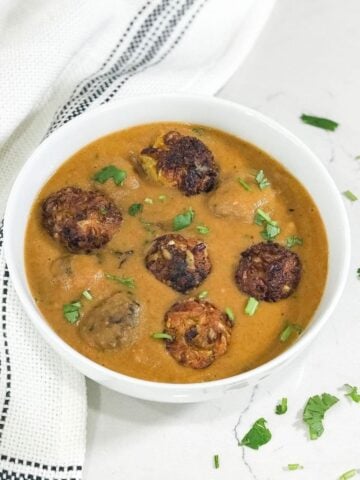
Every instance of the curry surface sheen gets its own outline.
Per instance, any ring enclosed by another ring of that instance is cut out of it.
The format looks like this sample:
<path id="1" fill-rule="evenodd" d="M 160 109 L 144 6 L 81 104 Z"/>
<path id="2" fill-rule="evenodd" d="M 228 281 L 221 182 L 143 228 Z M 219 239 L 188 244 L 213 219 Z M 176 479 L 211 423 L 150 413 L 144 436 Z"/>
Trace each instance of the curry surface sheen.
<path id="1" fill-rule="evenodd" d="M 318 210 L 303 186 L 276 161 L 254 146 L 218 130 L 178 123 L 159 123 L 140 126 L 117 132 L 99 139 L 83 148 L 62 165 L 42 189 L 33 207 L 26 234 L 25 260 L 29 286 L 40 310 L 57 334 L 75 349 L 101 365 L 130 376 L 156 381 L 182 383 L 208 381 L 235 375 L 253 368 L 277 356 L 295 340 L 296 333 L 286 342 L 279 342 L 280 334 L 289 322 L 306 327 L 320 301 L 326 280 L 328 255 L 326 234 Z M 73 185 L 85 189 L 97 189 L 107 194 L 122 212 L 124 221 L 112 240 L 97 254 L 70 257 L 72 274 L 68 275 L 58 258 L 71 254 L 51 238 L 41 225 L 41 204 L 48 195 L 64 187 Z M 269 202 L 261 207 L 279 223 L 282 231 L 275 240 L 284 246 L 287 236 L 296 235 L 303 239 L 303 244 L 292 248 L 300 257 L 303 269 L 299 286 L 290 298 L 274 303 L 261 302 L 254 316 L 248 316 L 243 312 L 248 298 L 235 285 L 234 275 L 241 253 L 251 245 L 263 241 L 261 234 L 262 227 L 253 222 L 253 205 L 263 197 Z M 164 330 L 164 314 L 176 301 L 196 295 L 203 290 L 208 291 L 208 300 L 224 311 L 228 306 L 234 311 L 235 319 L 229 349 L 209 367 L 197 370 L 179 365 L 168 353 L 162 340 L 152 339 L 150 334 Z M 187 197 L 176 189 L 154 184 L 139 176 L 133 167 L 132 159 L 138 155 L 143 148 L 153 144 L 155 139 L 171 130 L 200 138 L 213 153 L 220 170 L 219 189 L 214 192 Z M 178 293 L 156 279 L 145 267 L 144 258 L 154 236 L 172 232 L 172 218 L 190 207 L 196 212 L 191 226 L 180 231 L 183 236 L 199 238 L 207 243 L 213 270 L 199 287 L 185 296 Z M 133 290 L 133 298 L 142 306 L 134 344 L 112 350 L 100 350 L 85 343 L 79 335 L 78 326 L 69 324 L 63 316 L 63 305 L 81 298 L 83 315 L 107 297 L 126 288 L 106 278 L 105 273 L 134 278 L 136 286 Z M 122 186 L 116 186 L 111 179 L 101 185 L 92 179 L 96 172 L 110 164 L 127 171 L 127 178 Z M 261 192 L 254 179 L 254 173 L 262 168 L 272 185 Z M 112 251 L 135 251 L 119 269 L 119 259 Z M 128 207 L 134 203 L 143 203 L 143 212 L 135 217 L 128 215 Z M 227 216 L 229 202 L 234 203 L 234 197 L 241 206 L 241 212 L 236 211 L 236 216 Z M 196 225 L 206 225 L 211 231 L 203 236 L 196 229 Z M 239 184 L 238 177 L 245 179 L 251 187 L 250 193 Z M 94 299 L 88 300 L 80 295 L 89 288 Z M 152 198 L 153 204 L 144 203 L 144 198 Z M 154 228 L 149 229 L 146 222 L 154 223 Z"/>

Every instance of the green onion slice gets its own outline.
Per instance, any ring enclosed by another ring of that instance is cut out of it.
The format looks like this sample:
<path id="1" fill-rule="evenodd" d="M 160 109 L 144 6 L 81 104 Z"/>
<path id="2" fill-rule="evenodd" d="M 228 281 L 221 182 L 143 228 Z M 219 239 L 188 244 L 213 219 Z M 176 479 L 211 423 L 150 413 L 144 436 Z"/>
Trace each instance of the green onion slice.
<path id="1" fill-rule="evenodd" d="M 259 301 L 252 297 L 249 297 L 245 309 L 245 314 L 249 316 L 253 316 L 255 313 L 259 305 Z"/>

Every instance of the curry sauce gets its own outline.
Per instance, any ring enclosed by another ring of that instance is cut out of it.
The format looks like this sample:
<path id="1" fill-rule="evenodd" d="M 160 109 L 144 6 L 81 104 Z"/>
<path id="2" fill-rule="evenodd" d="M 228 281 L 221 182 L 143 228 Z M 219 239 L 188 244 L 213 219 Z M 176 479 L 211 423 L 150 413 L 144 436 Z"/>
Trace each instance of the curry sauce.
<path id="1" fill-rule="evenodd" d="M 235 375 L 260 365 L 278 355 L 297 339 L 296 331 L 284 342 L 279 338 L 287 325 L 294 324 L 304 329 L 310 321 L 321 299 L 326 280 L 328 255 L 326 233 L 316 206 L 304 187 L 278 162 L 256 147 L 238 138 L 212 128 L 167 122 L 139 126 L 113 133 L 86 146 L 64 163 L 43 187 L 32 209 L 27 228 L 25 247 L 25 259 L 28 282 L 39 309 L 56 333 L 73 348 L 101 365 L 130 376 L 155 381 L 182 383 L 209 381 Z M 100 191 L 110 198 L 122 213 L 123 221 L 110 242 L 96 252 L 89 254 L 73 254 L 53 239 L 43 227 L 41 220 L 41 204 L 50 194 L 68 186 Z M 294 244 L 290 250 L 298 254 L 302 265 L 301 279 L 294 293 L 287 298 L 273 303 L 261 301 L 253 316 L 246 315 L 245 308 L 249 297 L 240 291 L 235 282 L 235 272 L 241 252 L 262 241 L 262 226 L 254 221 L 254 210 L 261 207 L 281 227 L 275 242 L 285 246 L 288 238 L 296 236 L 302 239 L 302 244 Z M 181 365 L 167 352 L 164 340 L 152 338 L 152 333 L 164 331 L 164 315 L 177 301 L 197 296 L 204 291 L 208 292 L 207 299 L 221 310 L 231 309 L 234 317 L 230 343 L 226 353 L 205 368 L 195 369 Z M 150 181 L 138 172 L 134 165 L 139 154 L 144 148 L 153 145 L 157 138 L 171 130 L 200 139 L 213 154 L 219 169 L 218 187 L 212 192 L 186 196 L 178 189 Z M 179 232 L 185 238 L 196 238 L 206 243 L 212 267 L 202 284 L 183 295 L 156 279 L 146 267 L 144 260 L 155 237 L 173 232 L 173 217 L 191 209 L 194 215 L 191 224 Z M 141 307 L 134 342 L 114 349 L 100 349 L 86 343 L 80 335 L 78 323 L 70 324 L 63 316 L 63 305 L 77 300 L 81 302 L 81 318 L 116 292 L 127 293 Z M 94 182 L 94 175 L 109 164 L 127 171 L 127 179 L 119 186 L 111 179 L 103 183 Z M 254 177 L 262 169 L 269 183 L 262 190 Z M 120 284 L 111 279 L 112 275 L 133 279 L 133 285 Z M 142 211 L 130 216 L 128 210 L 134 204 L 142 204 Z M 84 298 L 83 291 L 91 291 L 91 298 Z"/>

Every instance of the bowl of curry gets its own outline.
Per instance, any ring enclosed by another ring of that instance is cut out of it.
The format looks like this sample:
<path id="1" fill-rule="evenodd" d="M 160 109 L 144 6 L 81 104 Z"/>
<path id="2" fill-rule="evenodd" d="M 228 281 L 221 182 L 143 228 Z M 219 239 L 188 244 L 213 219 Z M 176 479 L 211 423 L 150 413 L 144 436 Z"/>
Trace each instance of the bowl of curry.
<path id="1" fill-rule="evenodd" d="M 62 127 L 41 144 L 24 166 L 12 189 L 5 216 L 5 251 L 12 281 L 26 311 L 47 342 L 78 370 L 97 381 L 120 392 L 145 399 L 173 402 L 201 401 L 253 384 L 287 364 L 309 345 L 332 312 L 344 286 L 349 262 L 349 229 L 343 205 L 334 183 L 321 163 L 305 145 L 275 122 L 250 109 L 218 99 L 192 96 L 168 95 L 128 99 L 84 114 Z"/>

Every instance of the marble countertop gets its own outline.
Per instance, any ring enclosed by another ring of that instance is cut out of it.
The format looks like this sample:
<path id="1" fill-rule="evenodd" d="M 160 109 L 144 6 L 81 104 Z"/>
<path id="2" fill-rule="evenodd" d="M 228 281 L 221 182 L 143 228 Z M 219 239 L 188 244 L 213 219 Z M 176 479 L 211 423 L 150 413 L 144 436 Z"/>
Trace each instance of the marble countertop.
<path id="1" fill-rule="evenodd" d="M 88 381 L 89 408 L 87 456 L 84 479 L 131 480 L 236 479 L 279 480 L 293 478 L 304 480 L 335 480 L 345 471 L 360 467 L 360 404 L 351 403 L 344 396 L 343 383 L 360 385 L 360 282 L 355 273 L 360 264 L 360 249 L 356 248 L 360 234 L 360 202 L 352 203 L 344 198 L 351 224 L 353 247 L 351 268 L 345 292 L 331 319 L 302 360 L 281 376 L 268 381 L 246 393 L 234 392 L 219 400 L 204 404 L 174 405 L 151 403 L 123 396 Z M 360 195 L 360 160 L 354 159 L 360 152 L 359 115 L 360 53 L 360 4 L 358 0 L 279 0 L 272 15 L 250 55 L 218 95 L 261 111 L 280 122 L 305 142 L 322 160 L 341 191 L 349 189 Z M 324 392 L 335 394 L 342 400 L 328 412 L 325 421 L 325 433 L 316 441 L 309 441 L 307 430 L 301 420 L 303 408 L 309 396 Z M 273 439 L 257 452 L 237 445 L 236 434 L 242 437 L 258 417 L 266 417 Z M 298 118 L 303 112 L 331 118 L 339 122 L 340 126 L 334 134 L 302 124 Z M 283 396 L 288 397 L 289 409 L 286 415 L 278 416 L 273 412 L 276 404 Z M 285 469 L 288 463 L 300 463 L 305 469 L 291 472 Z M 213 454 L 219 454 L 221 467 L 215 471 L 213 464 Z"/>

